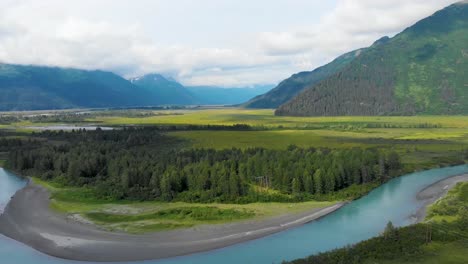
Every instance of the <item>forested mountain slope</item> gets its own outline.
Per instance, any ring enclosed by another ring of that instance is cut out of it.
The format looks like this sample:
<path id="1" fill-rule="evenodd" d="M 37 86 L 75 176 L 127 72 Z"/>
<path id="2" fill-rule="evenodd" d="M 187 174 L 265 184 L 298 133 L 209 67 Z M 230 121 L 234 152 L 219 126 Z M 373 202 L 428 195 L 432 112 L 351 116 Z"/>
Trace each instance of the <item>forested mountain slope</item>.
<path id="1" fill-rule="evenodd" d="M 444 114 L 468 114 L 468 3 L 464 1 L 450 6 L 419 22 L 392 38 L 372 46 L 364 51 L 354 60 L 341 71 L 308 88 L 290 101 L 280 106 L 276 111 L 277 115 L 313 116 L 364 115 L 385 115 Z"/>
<path id="2" fill-rule="evenodd" d="M 306 88 L 332 75 L 340 70 L 349 63 L 361 53 L 361 50 L 357 50 L 345 54 L 337 58 L 331 62 L 310 72 L 303 72 L 292 75 L 291 77 L 281 82 L 277 87 L 266 93 L 255 97 L 243 105 L 248 108 L 276 108 L 291 99 L 300 92 Z"/>
<path id="3" fill-rule="evenodd" d="M 83 107 L 107 107 L 120 106 L 153 105 L 153 100 L 149 93 L 140 89 L 121 77 L 110 72 L 100 71 L 90 71 L 52 67 L 28 66 L 4 64 L 0 64 L 0 110 L 26 110 L 49 109 L 57 109 Z"/>

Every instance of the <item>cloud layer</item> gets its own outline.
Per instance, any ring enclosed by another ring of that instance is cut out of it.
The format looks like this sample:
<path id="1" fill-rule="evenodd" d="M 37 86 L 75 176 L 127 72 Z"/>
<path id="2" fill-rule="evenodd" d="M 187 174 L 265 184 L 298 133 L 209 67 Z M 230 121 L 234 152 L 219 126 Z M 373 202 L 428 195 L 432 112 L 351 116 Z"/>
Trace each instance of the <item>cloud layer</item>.
<path id="1" fill-rule="evenodd" d="M 152 72 L 157 72 L 172 76 L 186 84 L 236 86 L 277 82 L 298 71 L 310 70 L 347 51 L 369 45 L 383 35 L 393 35 L 411 24 L 456 1 L 444 0 L 399 0 L 385 1 L 363 0 L 347 0 L 331 1 L 325 5 L 323 1 L 287 0 L 272 1 L 260 0 L 248 5 L 238 1 L 199 0 L 196 5 L 188 0 L 158 1 L 142 0 L 138 1 L 120 0 L 85 1 L 33 0 L 5 0 L 0 3 L 0 61 L 8 63 L 31 64 L 110 70 L 129 77 Z"/>

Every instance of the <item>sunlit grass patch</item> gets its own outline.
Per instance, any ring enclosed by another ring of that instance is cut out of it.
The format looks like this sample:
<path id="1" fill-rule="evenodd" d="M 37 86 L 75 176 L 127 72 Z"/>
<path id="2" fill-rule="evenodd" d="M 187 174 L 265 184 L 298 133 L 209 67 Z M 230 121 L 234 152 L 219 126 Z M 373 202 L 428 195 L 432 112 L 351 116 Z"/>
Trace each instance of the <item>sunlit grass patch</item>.
<path id="1" fill-rule="evenodd" d="M 106 124 L 114 125 L 137 124 L 180 124 L 229 125 L 241 123 L 256 126 L 277 127 L 279 126 L 292 128 L 297 127 L 304 127 L 310 125 L 317 127 L 338 127 L 351 129 L 353 128 L 374 126 L 413 127 L 429 125 L 430 126 L 438 126 L 446 128 L 468 128 L 468 116 L 353 116 L 331 117 L 296 117 L 274 116 L 274 110 L 268 109 L 250 109 L 226 108 L 224 109 L 186 110 L 168 110 L 159 112 L 176 112 L 180 115 L 164 115 L 145 117 L 130 118 L 118 117 L 98 117 L 87 120 L 92 122 L 101 121 Z"/>
<path id="2" fill-rule="evenodd" d="M 273 149 L 283 149 L 291 145 L 296 145 L 302 147 L 355 147 L 363 145 L 356 142 L 344 142 L 331 138 L 327 139 L 311 130 L 269 130 L 265 131 L 187 131 L 171 132 L 170 134 L 190 140 L 190 146 L 196 148 L 210 148 L 219 149 L 236 147 L 241 148 L 263 147 Z"/>

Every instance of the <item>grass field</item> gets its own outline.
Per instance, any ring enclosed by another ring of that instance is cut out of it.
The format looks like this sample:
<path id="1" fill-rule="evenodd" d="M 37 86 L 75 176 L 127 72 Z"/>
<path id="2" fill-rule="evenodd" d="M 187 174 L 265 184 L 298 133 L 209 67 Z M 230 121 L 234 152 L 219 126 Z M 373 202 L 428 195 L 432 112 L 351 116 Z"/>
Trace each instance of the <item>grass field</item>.
<path id="1" fill-rule="evenodd" d="M 257 110 L 229 108 L 219 109 L 185 110 L 140 110 L 149 115 L 141 117 L 126 117 L 120 112 L 111 112 L 104 114 L 98 112 L 85 121 L 106 126 L 151 125 L 224 125 L 245 124 L 253 126 L 256 130 L 250 131 L 212 131 L 204 130 L 168 132 L 171 134 L 187 140 L 187 147 L 224 149 L 235 147 L 239 148 L 260 147 L 279 149 L 283 149 L 292 144 L 302 147 L 319 147 L 338 148 L 361 147 L 375 147 L 383 149 L 393 149 L 400 153 L 409 170 L 449 165 L 464 159 L 459 153 L 468 147 L 468 116 L 373 116 L 329 117 L 286 117 L 274 116 L 274 111 L 270 109 Z M 2 126 L 21 132 L 30 132 L 29 126 L 43 126 L 54 125 L 50 123 L 32 123 L 28 120 Z"/>
<path id="2" fill-rule="evenodd" d="M 304 147 L 319 147 L 344 148 L 365 146 L 412 145 L 437 145 L 438 150 L 442 146 L 443 149 L 452 149 L 455 145 L 460 146 L 460 143 L 464 144 L 468 139 L 468 131 L 461 129 L 425 129 L 429 131 L 411 128 L 412 129 L 369 129 L 358 131 L 339 131 L 327 129 L 313 130 L 289 130 L 241 131 L 183 131 L 171 132 L 171 134 L 190 140 L 194 147 L 214 148 L 218 149 L 236 147 L 244 148 L 253 147 L 285 148 L 289 145 L 293 144 Z"/>
<path id="3" fill-rule="evenodd" d="M 334 126 L 372 124 L 392 124 L 410 127 L 421 124 L 429 124 L 440 125 L 445 128 L 468 128 L 468 117 L 463 116 L 373 116 L 325 117 L 292 117 L 274 116 L 274 110 L 269 109 L 253 110 L 247 109 L 227 108 L 225 109 L 191 110 L 166 110 L 171 112 L 178 113 L 178 115 L 164 115 L 145 117 L 130 118 L 116 117 L 97 117 L 87 120 L 93 122 L 101 122 L 107 125 L 150 124 L 189 124 L 218 125 L 247 124 L 253 126 L 303 128 L 308 126 L 317 128 Z"/>
<path id="4" fill-rule="evenodd" d="M 107 230 L 134 233 L 142 233 L 191 227 L 204 224 L 219 224 L 247 220 L 257 220 L 280 215 L 303 212 L 309 210 L 332 206 L 335 202 L 325 202 L 311 201 L 299 203 L 262 203 L 240 204 L 223 204 L 213 203 L 207 204 L 176 202 L 171 203 L 161 202 L 133 202 L 129 201 L 115 202 L 94 200 L 91 195 L 82 189 L 66 188 L 49 182 L 45 182 L 35 178 L 35 183 L 39 184 L 50 190 L 52 197 L 50 206 L 55 211 L 66 214 L 81 221 L 90 221 Z"/>
<path id="5" fill-rule="evenodd" d="M 391 125 L 399 127 L 415 127 L 423 125 L 435 125 L 445 128 L 460 128 L 464 129 L 468 128 L 468 116 L 352 116 L 330 117 L 297 117 L 275 116 L 273 109 L 261 109 L 222 108 L 218 109 L 186 110 L 160 110 L 156 111 L 146 110 L 140 110 L 149 116 L 131 117 L 119 116 L 117 111 L 117 115 L 101 114 L 97 112 L 90 117 L 86 119 L 86 123 L 98 123 L 104 125 L 169 125 L 186 124 L 209 125 L 222 125 L 245 124 L 253 126 L 263 126 L 269 128 L 295 128 L 299 129 L 310 128 L 326 128 L 350 130 L 375 125 Z M 54 123 L 34 123 L 24 119 L 23 121 L 10 124 L 0 124 L 0 128 L 9 128 L 16 127 L 50 125 Z"/>
<path id="6" fill-rule="evenodd" d="M 303 147 L 324 147 L 337 148 L 360 147 L 395 147 L 402 151 L 417 148 L 424 151 L 458 151 L 468 145 L 468 116 L 412 116 L 396 117 L 392 116 L 332 117 L 284 117 L 274 116 L 273 110 L 250 110 L 229 108 L 227 109 L 203 110 L 180 110 L 178 115 L 161 115 L 141 118 L 97 117 L 88 121 L 100 122 L 104 125 L 178 125 L 183 124 L 206 125 L 222 125 L 245 124 L 262 128 L 258 131 L 184 131 L 172 132 L 172 134 L 189 140 L 193 147 L 215 148 L 217 149 L 237 147 L 245 148 L 252 147 L 285 148 L 289 145 L 293 144 Z"/>

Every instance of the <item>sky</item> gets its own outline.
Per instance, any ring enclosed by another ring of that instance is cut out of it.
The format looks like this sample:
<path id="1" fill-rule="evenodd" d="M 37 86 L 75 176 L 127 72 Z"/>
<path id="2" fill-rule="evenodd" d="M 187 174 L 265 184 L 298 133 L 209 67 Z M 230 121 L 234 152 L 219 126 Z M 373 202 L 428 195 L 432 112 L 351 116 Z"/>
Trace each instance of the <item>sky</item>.
<path id="1" fill-rule="evenodd" d="M 0 0 L 0 63 L 27 64 L 108 70 L 128 78 L 150 73 L 159 73 L 177 80 L 186 85 L 212 85 L 224 87 L 252 86 L 258 84 L 274 84 L 300 71 L 310 71 L 349 51 L 370 45 L 382 36 L 392 36 L 418 21 L 457 1 L 448 0 L 233 0 L 5 0 Z"/>

